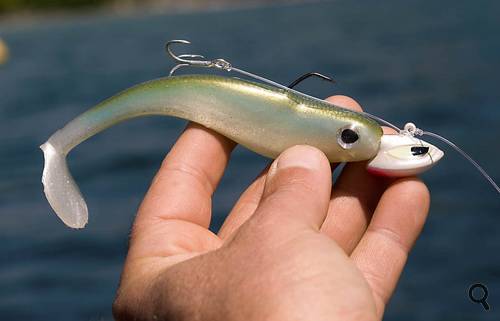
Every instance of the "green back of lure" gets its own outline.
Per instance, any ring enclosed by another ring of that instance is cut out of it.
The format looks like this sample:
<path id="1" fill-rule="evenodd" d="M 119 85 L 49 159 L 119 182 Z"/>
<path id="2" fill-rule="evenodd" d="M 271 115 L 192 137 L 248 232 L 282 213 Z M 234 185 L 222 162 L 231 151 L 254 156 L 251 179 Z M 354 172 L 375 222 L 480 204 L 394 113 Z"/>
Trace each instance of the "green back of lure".
<path id="1" fill-rule="evenodd" d="M 323 151 L 331 162 L 347 162 L 367 160 L 375 156 L 378 150 L 382 133 L 381 127 L 374 121 L 358 113 L 281 89 L 240 79 L 209 75 L 191 75 L 163 78 L 147 82 L 128 89 L 108 99 L 77 117 L 60 130 L 53 134 L 42 147 L 45 157 L 45 166 L 42 180 L 48 200 L 60 218 L 71 227 L 83 227 L 87 221 L 87 207 L 66 165 L 65 156 L 72 148 L 93 135 L 119 122 L 136 117 L 150 115 L 163 115 L 177 117 L 192 121 L 205 126 L 264 156 L 274 158 L 287 148 L 299 144 L 306 144 L 314 146 Z M 340 140 L 342 131 L 347 128 L 356 132 L 357 138 L 353 144 L 343 144 Z"/>

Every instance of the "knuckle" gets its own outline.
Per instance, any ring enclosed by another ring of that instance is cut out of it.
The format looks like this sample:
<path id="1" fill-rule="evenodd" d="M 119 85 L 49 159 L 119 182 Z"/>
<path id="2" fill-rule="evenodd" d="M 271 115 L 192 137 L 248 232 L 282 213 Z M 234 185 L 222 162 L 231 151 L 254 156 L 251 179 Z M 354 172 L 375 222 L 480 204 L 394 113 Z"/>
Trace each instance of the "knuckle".
<path id="1" fill-rule="evenodd" d="M 187 163 L 179 162 L 170 162 L 165 159 L 158 174 L 154 179 L 154 183 L 155 182 L 159 181 L 170 175 L 178 175 L 188 177 L 195 181 L 197 185 L 201 186 L 208 194 L 212 194 L 215 189 L 215 183 L 211 179 L 210 175 L 203 170 L 195 166 L 193 166 Z"/>
<path id="2" fill-rule="evenodd" d="M 370 225 L 367 231 L 377 234 L 385 240 L 393 244 L 402 251 L 403 255 L 407 256 L 411 249 L 412 244 L 406 244 L 403 240 L 403 238 L 400 233 L 389 228 Z"/>

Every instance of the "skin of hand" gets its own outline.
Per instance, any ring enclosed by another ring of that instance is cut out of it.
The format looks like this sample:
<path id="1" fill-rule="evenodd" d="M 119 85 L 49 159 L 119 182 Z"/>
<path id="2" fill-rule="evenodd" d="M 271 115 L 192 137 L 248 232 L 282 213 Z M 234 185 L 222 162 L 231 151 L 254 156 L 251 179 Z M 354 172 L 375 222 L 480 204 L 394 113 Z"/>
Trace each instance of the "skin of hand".
<path id="1" fill-rule="evenodd" d="M 365 162 L 347 164 L 332 187 L 332 170 L 337 164 L 330 164 L 322 152 L 310 146 L 295 146 L 282 153 L 245 191 L 235 205 L 218 234 L 209 231 L 211 212 L 211 198 L 229 160 L 234 144 L 226 138 L 196 124 L 190 124 L 165 159 L 140 208 L 133 226 L 129 250 L 112 312 L 117 320 L 326 320 L 381 320 L 385 307 L 395 288 L 409 253 L 424 224 L 429 208 L 429 193 L 425 185 L 415 177 L 395 179 L 372 176 L 365 171 Z M 346 96 L 334 96 L 327 99 L 338 105 L 357 110 L 362 109 L 356 102 Z"/>

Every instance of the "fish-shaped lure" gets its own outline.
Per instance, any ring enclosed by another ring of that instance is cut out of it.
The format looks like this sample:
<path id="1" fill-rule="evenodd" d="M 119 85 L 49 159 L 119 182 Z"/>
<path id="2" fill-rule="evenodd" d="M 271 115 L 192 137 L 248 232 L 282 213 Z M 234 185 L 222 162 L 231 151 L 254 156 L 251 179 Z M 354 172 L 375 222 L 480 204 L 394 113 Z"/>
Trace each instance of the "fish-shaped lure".
<path id="1" fill-rule="evenodd" d="M 88 220 L 88 211 L 86 203 L 67 166 L 66 156 L 76 146 L 90 137 L 109 127 L 126 120 L 147 115 L 163 115 L 181 118 L 203 125 L 262 155 L 274 158 L 289 147 L 300 144 L 307 144 L 322 150 L 331 162 L 345 162 L 368 161 L 367 169 L 373 173 L 390 176 L 404 176 L 418 174 L 428 169 L 441 159 L 444 153 L 434 146 L 414 137 L 414 131 L 419 130 L 410 123 L 398 135 L 384 135 L 379 122 L 395 126 L 375 116 L 343 108 L 296 91 L 261 77 L 236 68 L 223 59 L 203 60 L 185 58 L 204 58 L 197 55 L 174 55 L 170 48 L 172 43 L 190 43 L 183 40 L 174 40 L 167 43 L 167 51 L 180 64 L 173 68 L 170 76 L 140 84 L 124 91 L 106 100 L 77 117 L 55 133 L 41 147 L 44 153 L 45 163 L 42 178 L 45 194 L 51 206 L 65 224 L 74 228 L 83 228 Z M 188 65 L 232 70 L 268 83 L 259 83 L 236 78 L 208 75 L 171 76 L 180 67 Z"/>
<path id="2" fill-rule="evenodd" d="M 289 147 L 299 144 L 308 144 L 322 150 L 331 162 L 349 162 L 371 160 L 368 166 L 371 171 L 392 176 L 411 175 L 421 172 L 436 163 L 444 153 L 430 144 L 406 135 L 385 135 L 377 122 L 359 113 L 335 106 L 327 102 L 311 99 L 307 96 L 268 85 L 234 78 L 210 75 L 169 76 L 135 86 L 108 99 L 77 117 L 55 133 L 41 147 L 44 153 L 45 163 L 42 180 L 47 198 L 53 209 L 66 225 L 75 228 L 83 228 L 88 220 L 87 206 L 67 166 L 66 156 L 75 146 L 104 129 L 131 118 L 149 115 L 166 115 L 193 121 L 213 130 L 262 155 L 273 158 Z"/>

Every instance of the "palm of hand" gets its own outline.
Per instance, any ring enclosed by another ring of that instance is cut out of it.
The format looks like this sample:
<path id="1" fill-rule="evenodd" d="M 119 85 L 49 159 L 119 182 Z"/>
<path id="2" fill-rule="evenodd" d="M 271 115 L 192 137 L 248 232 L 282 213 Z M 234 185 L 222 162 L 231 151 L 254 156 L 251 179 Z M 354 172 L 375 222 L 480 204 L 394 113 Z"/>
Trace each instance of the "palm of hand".
<path id="1" fill-rule="evenodd" d="M 385 306 L 393 291 L 405 262 L 407 254 L 419 233 L 428 210 L 428 193 L 424 185 L 415 179 L 385 180 L 369 176 L 360 164 L 347 164 L 331 193 L 331 168 L 323 154 L 311 147 L 299 146 L 288 150 L 245 191 L 217 235 L 207 229 L 210 218 L 211 196 L 222 174 L 234 144 L 224 138 L 196 125 L 187 129 L 167 157 L 141 207 L 134 228 L 130 248 L 114 310 L 117 319 L 219 320 L 380 320 Z M 333 102 L 356 109 L 357 105 L 344 97 L 335 97 Z M 208 163 L 199 163 L 200 159 L 213 160 Z"/>

